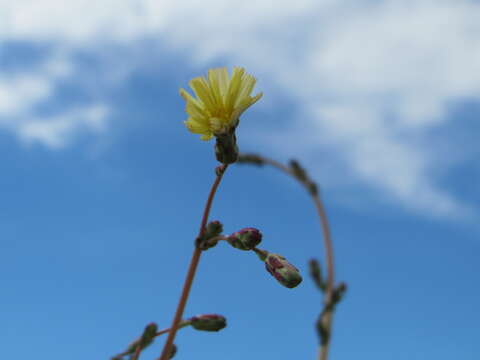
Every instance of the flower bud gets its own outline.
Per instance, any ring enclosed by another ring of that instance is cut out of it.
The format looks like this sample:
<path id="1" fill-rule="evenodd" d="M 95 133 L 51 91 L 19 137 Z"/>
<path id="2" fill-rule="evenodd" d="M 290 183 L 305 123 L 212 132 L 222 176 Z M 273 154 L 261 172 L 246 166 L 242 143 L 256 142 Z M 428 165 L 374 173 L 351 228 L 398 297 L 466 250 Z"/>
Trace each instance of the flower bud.
<path id="1" fill-rule="evenodd" d="M 309 179 L 305 170 L 300 164 L 299 162 L 293 159 L 291 159 L 289 164 L 294 176 L 301 182 L 306 183 L 307 183 Z"/>
<path id="2" fill-rule="evenodd" d="M 257 246 L 261 242 L 262 238 L 262 234 L 258 229 L 254 228 L 244 228 L 230 235 L 227 239 L 228 243 L 234 247 L 241 250 L 251 250 Z"/>
<path id="3" fill-rule="evenodd" d="M 129 354 L 133 354 L 136 350 L 138 346 L 142 349 L 143 349 L 150 345 L 153 341 L 155 339 L 156 333 L 158 329 L 157 324 L 153 323 L 149 323 L 145 328 L 141 336 L 141 337 L 134 341 L 129 345 L 127 350 L 126 353 Z"/>
<path id="4" fill-rule="evenodd" d="M 177 346 L 174 344 L 172 344 L 172 347 L 171 347 L 169 359 L 172 359 L 176 354 L 178 350 Z"/>
<path id="5" fill-rule="evenodd" d="M 203 250 L 206 250 L 213 247 L 217 245 L 218 241 L 212 240 L 214 238 L 220 235 L 223 231 L 223 225 L 220 221 L 216 220 L 208 223 L 209 224 L 205 227 L 203 235 L 196 239 L 196 246 Z"/>
<path id="6" fill-rule="evenodd" d="M 309 263 L 310 270 L 310 274 L 314 282 L 321 291 L 326 291 L 326 287 L 327 287 L 325 280 L 324 280 L 320 264 L 319 263 L 316 259 L 311 259 Z"/>
<path id="7" fill-rule="evenodd" d="M 293 288 L 300 284 L 302 280 L 301 276 L 298 269 L 289 263 L 282 255 L 269 253 L 268 254 L 265 260 L 265 265 L 268 272 L 277 279 L 277 281 L 287 288 Z"/>
<path id="8" fill-rule="evenodd" d="M 223 226 L 221 222 L 217 220 L 216 220 L 209 222 L 206 228 L 205 235 L 208 239 L 209 238 L 215 237 L 219 235 L 223 232 Z"/>
<path id="9" fill-rule="evenodd" d="M 346 283 L 342 282 L 334 289 L 332 299 L 332 303 L 335 305 L 339 303 L 341 301 L 347 290 L 347 286 Z"/>
<path id="10" fill-rule="evenodd" d="M 208 331 L 218 331 L 226 327 L 226 318 L 221 315 L 215 314 L 205 314 L 201 315 L 195 316 L 190 319 L 191 326 L 197 330 Z"/>

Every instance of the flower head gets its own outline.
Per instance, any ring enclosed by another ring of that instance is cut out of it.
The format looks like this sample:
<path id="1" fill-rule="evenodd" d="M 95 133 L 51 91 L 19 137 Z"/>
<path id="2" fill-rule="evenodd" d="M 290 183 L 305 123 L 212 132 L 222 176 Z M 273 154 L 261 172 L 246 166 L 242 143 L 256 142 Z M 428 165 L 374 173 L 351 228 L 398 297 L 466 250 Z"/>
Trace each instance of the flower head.
<path id="1" fill-rule="evenodd" d="M 243 112 L 261 98 L 262 92 L 252 97 L 251 93 L 255 85 L 256 81 L 254 77 L 245 73 L 244 69 L 240 67 L 234 67 L 231 79 L 226 68 L 219 68 L 208 70 L 208 78 L 202 77 L 196 77 L 189 82 L 190 87 L 192 88 L 196 98 L 191 95 L 184 89 L 180 89 L 180 94 L 186 101 L 186 111 L 189 116 L 185 124 L 190 131 L 197 134 L 201 134 L 201 140 L 209 140 L 214 136 L 230 133 L 238 124 L 238 119 Z"/>

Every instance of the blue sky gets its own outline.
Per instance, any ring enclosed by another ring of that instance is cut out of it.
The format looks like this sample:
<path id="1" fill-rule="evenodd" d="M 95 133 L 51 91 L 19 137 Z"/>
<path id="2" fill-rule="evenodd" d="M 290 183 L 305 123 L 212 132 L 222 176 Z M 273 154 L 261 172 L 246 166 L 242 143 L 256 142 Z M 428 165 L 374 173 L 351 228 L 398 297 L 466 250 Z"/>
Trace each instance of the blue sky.
<path id="1" fill-rule="evenodd" d="M 122 350 L 150 321 L 168 327 L 175 307 L 215 166 L 212 147 L 184 129 L 184 103 L 177 90 L 212 67 L 239 65 L 258 78 L 257 89 L 265 96 L 243 115 L 237 134 L 241 151 L 259 152 L 283 162 L 297 156 L 320 183 L 333 230 L 338 280 L 347 281 L 350 290 L 336 314 L 331 359 L 477 359 L 480 290 L 477 285 L 479 242 L 478 138 L 480 107 L 480 5 L 474 1 L 314 1 L 237 3 L 214 1 L 155 2 L 151 1 L 70 1 L 68 6 L 57 0 L 0 2 L 0 138 L 2 198 L 0 256 L 1 309 L 0 332 L 6 358 L 105 359 Z M 230 325 L 217 335 L 182 329 L 177 340 L 179 359 L 315 358 L 316 342 L 313 324 L 322 300 L 307 277 L 307 260 L 313 256 L 323 259 L 319 227 L 310 199 L 296 183 L 274 170 L 234 165 L 225 176 L 212 211 L 212 219 L 222 220 L 228 233 L 245 226 L 259 227 L 264 235 L 263 248 L 283 254 L 306 274 L 301 287 L 291 290 L 280 287 L 252 254 L 235 251 L 222 244 L 204 255 L 185 315 L 216 312 L 226 315 Z M 161 350 L 162 339 L 141 357 L 155 359 Z"/>

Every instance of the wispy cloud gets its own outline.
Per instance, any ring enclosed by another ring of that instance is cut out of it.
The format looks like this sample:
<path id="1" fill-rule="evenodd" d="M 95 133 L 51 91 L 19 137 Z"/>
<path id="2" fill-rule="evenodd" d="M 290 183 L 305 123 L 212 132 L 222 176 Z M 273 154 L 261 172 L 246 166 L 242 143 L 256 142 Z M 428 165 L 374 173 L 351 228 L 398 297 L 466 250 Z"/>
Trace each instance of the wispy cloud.
<path id="1" fill-rule="evenodd" d="M 270 101 L 274 102 L 277 95 L 289 97 L 296 106 L 297 120 L 286 130 L 310 140 L 296 148 L 307 156 L 318 150 L 319 145 L 337 154 L 332 161 L 342 161 L 348 174 L 336 174 L 337 177 L 348 176 L 378 189 L 389 198 L 399 201 L 409 208 L 438 216 L 458 216 L 470 212 L 469 207 L 438 186 L 435 169 L 446 163 L 430 143 L 430 130 L 455 122 L 461 124 L 449 115 L 449 105 L 469 99 L 478 99 L 480 92 L 480 3 L 465 0 L 331 1 L 257 1 L 255 5 L 220 1 L 184 1 L 180 2 L 136 1 L 105 1 L 94 3 L 83 0 L 71 1 L 67 7 L 61 1 L 0 1 L 0 5 L 4 10 L 0 16 L 0 42 L 23 41 L 47 43 L 67 54 L 79 50 L 101 53 L 102 43 L 128 47 L 142 39 L 155 39 L 173 51 L 187 53 L 193 65 L 202 67 L 220 59 L 248 66 L 251 72 L 261 75 L 263 84 L 270 84 Z M 78 75 L 71 62 L 64 73 L 37 71 L 0 79 L 0 118 L 4 113 L 21 120 L 35 105 L 53 95 L 56 84 L 62 76 Z M 67 134 L 84 128 L 97 129 L 108 112 L 106 105 L 90 103 L 85 108 L 104 108 L 103 115 L 92 123 L 86 121 L 79 125 L 78 110 L 66 109 L 64 113 L 29 124 L 14 127 L 21 138 L 42 141 L 48 146 L 59 147 L 66 144 Z M 284 130 L 274 138 L 288 138 Z M 264 133 L 267 142 L 271 135 Z M 450 146 L 446 138 L 443 146 Z"/>
<path id="2" fill-rule="evenodd" d="M 0 126 L 16 133 L 23 142 L 30 144 L 38 142 L 55 149 L 63 148 L 78 131 L 85 131 L 97 133 L 105 129 L 108 108 L 105 104 L 97 103 L 86 104 L 82 108 L 58 107 L 53 114 L 42 114 L 37 111 L 38 106 L 45 103 L 54 98 L 58 83 L 75 75 L 72 62 L 69 58 L 63 55 L 54 54 L 44 61 L 31 67 L 27 70 L 18 70 L 0 75 Z"/>
<path id="3" fill-rule="evenodd" d="M 31 117 L 28 121 L 19 123 L 17 130 L 18 134 L 23 141 L 29 144 L 40 142 L 54 149 L 64 148 L 69 142 L 70 138 L 79 132 L 86 131 L 97 133 L 104 132 L 106 125 L 106 119 L 108 112 L 108 108 L 102 104 L 95 104 L 76 109 L 69 110 L 53 116 L 47 116 L 40 118 Z"/>

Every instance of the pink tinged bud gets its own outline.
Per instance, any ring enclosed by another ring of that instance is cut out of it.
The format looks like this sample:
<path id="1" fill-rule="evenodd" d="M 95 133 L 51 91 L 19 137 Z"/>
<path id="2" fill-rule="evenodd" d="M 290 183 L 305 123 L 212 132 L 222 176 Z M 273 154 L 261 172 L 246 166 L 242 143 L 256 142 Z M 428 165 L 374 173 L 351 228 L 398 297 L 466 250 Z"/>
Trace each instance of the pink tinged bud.
<path id="1" fill-rule="evenodd" d="M 226 327 L 227 323 L 226 322 L 226 318 L 221 315 L 215 314 L 207 314 L 195 316 L 190 319 L 191 326 L 197 330 L 206 331 L 218 331 Z"/>
<path id="2" fill-rule="evenodd" d="M 196 246 L 203 250 L 206 250 L 217 245 L 218 240 L 213 239 L 220 235 L 223 231 L 223 226 L 221 222 L 217 220 L 212 221 L 206 226 L 202 235 L 196 239 Z"/>
<path id="3" fill-rule="evenodd" d="M 262 234 L 258 229 L 254 228 L 244 228 L 230 235 L 227 239 L 228 243 L 234 247 L 241 250 L 251 250 L 257 246 L 261 242 L 262 238 Z"/>
<path id="4" fill-rule="evenodd" d="M 282 255 L 269 253 L 265 260 L 265 265 L 267 270 L 279 283 L 288 288 L 294 288 L 302 282 L 302 278 L 298 269 L 288 262 Z"/>

